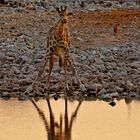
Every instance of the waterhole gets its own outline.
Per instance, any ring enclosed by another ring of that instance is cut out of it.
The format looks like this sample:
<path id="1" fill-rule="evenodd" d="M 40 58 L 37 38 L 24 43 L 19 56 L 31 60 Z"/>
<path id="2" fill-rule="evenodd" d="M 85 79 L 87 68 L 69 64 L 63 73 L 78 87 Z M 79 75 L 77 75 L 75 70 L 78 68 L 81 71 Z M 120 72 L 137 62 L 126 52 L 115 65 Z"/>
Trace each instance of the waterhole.
<path id="1" fill-rule="evenodd" d="M 0 140 L 125 140 L 139 140 L 140 136 L 140 118 L 139 120 L 140 112 L 140 103 L 137 101 L 133 101 L 127 105 L 124 100 L 116 101 L 116 105 L 114 107 L 110 106 L 107 102 L 99 101 L 70 101 L 66 99 L 61 99 L 57 101 L 51 99 L 45 100 L 34 101 L 34 100 L 23 101 L 19 101 L 15 99 L 12 99 L 7 101 L 3 100 L 0 100 Z"/>

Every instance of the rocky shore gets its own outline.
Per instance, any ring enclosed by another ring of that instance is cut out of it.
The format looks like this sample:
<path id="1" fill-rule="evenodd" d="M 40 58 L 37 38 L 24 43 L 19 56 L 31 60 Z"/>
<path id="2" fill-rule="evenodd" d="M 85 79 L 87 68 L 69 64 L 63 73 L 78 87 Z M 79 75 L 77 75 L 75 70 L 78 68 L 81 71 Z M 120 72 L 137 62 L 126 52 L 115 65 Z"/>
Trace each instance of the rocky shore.
<path id="1" fill-rule="evenodd" d="M 122 33 L 115 35 L 112 32 L 112 27 L 110 28 L 103 22 L 98 21 L 98 17 L 93 26 L 88 26 L 84 20 L 79 15 L 71 19 L 74 24 L 70 23 L 71 28 L 71 32 L 73 36 L 73 48 L 71 48 L 72 56 L 77 67 L 78 73 L 82 83 L 86 86 L 87 92 L 83 93 L 80 92 L 76 80 L 72 78 L 72 74 L 69 68 L 68 76 L 71 92 L 70 96 L 74 98 L 95 99 L 107 100 L 111 101 L 114 99 L 130 98 L 140 100 L 140 33 L 139 29 L 140 15 L 136 13 L 133 17 L 134 21 L 129 28 L 130 30 L 125 30 L 126 24 L 123 25 Z M 52 22 L 57 20 L 57 16 L 55 12 L 49 12 L 43 9 L 43 11 L 36 11 L 30 7 L 31 9 L 19 7 L 2 7 L 1 9 L 0 20 L 0 97 L 4 98 L 17 97 L 21 100 L 27 99 L 30 97 L 34 97 L 39 96 L 34 93 L 27 95 L 25 92 L 26 88 L 32 83 L 44 59 L 45 51 L 45 44 L 47 31 L 52 26 Z M 64 95 L 63 88 L 63 70 L 59 68 L 57 61 L 52 73 L 51 88 L 51 93 L 50 95 L 57 99 L 59 96 Z M 47 77 L 48 66 L 44 73 L 37 83 L 40 88 L 43 88 Z M 84 10 L 80 5 L 79 7 L 84 13 L 89 12 L 89 15 L 92 10 L 88 8 L 93 4 L 85 3 Z M 43 7 L 34 2 L 38 9 Z M 49 5 L 49 10 L 54 9 Z M 103 41 L 103 37 L 107 38 L 106 41 Z M 40 97 L 45 97 L 47 93 L 43 95 Z M 136 8 L 139 4 L 135 4 Z M 88 23 L 91 24 L 92 20 Z M 94 5 L 98 5 L 96 2 Z M 102 27 L 98 27 L 100 24 Z M 78 18 L 78 23 L 76 23 Z"/>
<path id="2" fill-rule="evenodd" d="M 129 44 L 125 46 L 103 48 L 105 47 L 98 48 L 74 49 L 72 55 L 78 70 L 79 75 L 82 81 L 87 89 L 87 93 L 83 96 L 96 96 L 101 99 L 126 97 L 127 96 L 131 96 L 139 99 L 140 97 L 139 92 L 140 94 L 140 45 L 135 45 L 133 46 Z M 0 68 L 1 69 L 0 76 L 1 79 L 0 84 L 0 95 L 1 97 L 13 94 L 17 96 L 24 95 L 25 90 L 31 83 L 37 73 L 39 67 L 43 57 L 43 49 L 40 49 L 31 56 L 30 49 L 25 47 L 18 55 L 17 50 L 14 45 L 3 44 L 3 46 L 0 46 L 1 52 L 0 56 L 3 63 Z M 51 90 L 53 94 L 61 91 L 63 87 L 62 82 L 63 71 L 59 73 L 59 69 L 57 63 L 56 64 L 52 74 L 52 83 Z M 45 78 L 47 75 L 47 68 L 45 73 L 42 77 L 39 82 L 37 82 L 38 86 L 43 87 L 45 82 Z M 81 94 L 78 90 L 76 92 L 77 86 L 76 86 L 71 94 L 77 96 Z M 71 74 L 69 71 L 69 76 L 70 84 L 74 86 L 77 83 L 71 79 Z M 36 96 L 32 94 L 28 96 Z"/>
<path id="3" fill-rule="evenodd" d="M 138 0 L 104 0 L 70 0 L 72 1 L 66 0 L 4 0 L 0 3 L 4 3 L 15 8 L 19 7 L 21 8 L 20 10 L 26 9 L 35 10 L 42 10 L 53 11 L 55 6 L 66 5 L 72 9 L 74 10 L 81 11 L 85 11 L 89 12 L 93 11 L 100 10 L 119 8 L 140 8 L 140 1 Z"/>

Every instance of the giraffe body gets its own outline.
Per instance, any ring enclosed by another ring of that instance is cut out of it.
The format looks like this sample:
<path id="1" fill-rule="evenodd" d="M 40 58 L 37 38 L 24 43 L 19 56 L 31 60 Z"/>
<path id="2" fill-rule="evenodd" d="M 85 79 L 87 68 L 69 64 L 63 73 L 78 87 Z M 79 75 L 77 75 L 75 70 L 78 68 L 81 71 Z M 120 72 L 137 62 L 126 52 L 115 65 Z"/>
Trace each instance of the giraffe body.
<path id="1" fill-rule="evenodd" d="M 70 38 L 70 37 L 68 33 L 68 29 L 65 24 L 63 25 L 60 20 L 57 25 L 51 28 L 48 33 L 49 36 L 47 38 L 47 47 L 48 51 L 47 49 L 48 52 L 46 52 L 53 56 L 58 56 L 59 58 L 59 63 L 60 61 L 59 65 L 62 66 L 64 65 L 64 59 L 66 52 L 67 54 L 69 50 Z"/>

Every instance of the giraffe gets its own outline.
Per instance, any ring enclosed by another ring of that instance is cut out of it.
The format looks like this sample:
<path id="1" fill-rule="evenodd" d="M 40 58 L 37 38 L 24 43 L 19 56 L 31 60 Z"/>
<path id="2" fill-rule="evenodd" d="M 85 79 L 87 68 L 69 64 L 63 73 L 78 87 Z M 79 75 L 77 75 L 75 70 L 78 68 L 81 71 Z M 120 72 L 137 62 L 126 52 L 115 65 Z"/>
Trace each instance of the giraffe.
<path id="1" fill-rule="evenodd" d="M 48 78 L 46 84 L 48 87 L 48 92 L 50 92 L 50 82 L 52 69 L 55 61 L 56 55 L 59 59 L 59 63 L 60 67 L 63 66 L 64 72 L 64 73 L 65 90 L 68 92 L 69 92 L 69 88 L 67 78 L 67 69 L 68 65 L 70 65 L 72 69 L 73 74 L 76 78 L 79 84 L 80 88 L 81 91 L 84 92 L 87 90 L 80 80 L 78 75 L 76 67 L 73 60 L 71 56 L 70 47 L 71 43 L 70 39 L 70 35 L 68 27 L 68 16 L 72 14 L 73 13 L 69 13 L 66 6 L 62 7 L 62 5 L 59 9 L 57 6 L 56 10 L 59 14 L 60 18 L 58 22 L 48 31 L 47 42 L 47 46 L 46 50 L 47 50 L 43 65 L 39 70 L 38 74 L 33 82 L 31 86 L 32 88 L 32 90 L 36 90 L 38 93 L 39 91 L 35 84 L 38 79 L 42 75 L 47 64 L 49 61 L 49 67 Z M 46 86 L 43 88 L 46 89 Z M 27 91 L 29 91 L 28 89 Z"/>
<path id="2" fill-rule="evenodd" d="M 117 34 L 120 30 L 120 23 L 119 23 L 115 25 L 114 28 L 114 33 Z"/>

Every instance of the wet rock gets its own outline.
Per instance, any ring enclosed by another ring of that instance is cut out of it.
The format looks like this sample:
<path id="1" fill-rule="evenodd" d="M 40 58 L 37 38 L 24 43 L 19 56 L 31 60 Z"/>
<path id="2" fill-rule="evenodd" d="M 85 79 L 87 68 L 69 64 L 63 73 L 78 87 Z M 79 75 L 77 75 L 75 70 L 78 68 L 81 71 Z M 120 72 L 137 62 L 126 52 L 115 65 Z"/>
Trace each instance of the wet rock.
<path id="1" fill-rule="evenodd" d="M 110 103 L 109 101 L 109 106 L 110 104 L 113 108 L 116 104 L 116 102 L 115 101 L 111 101 Z"/>
<path id="2" fill-rule="evenodd" d="M 107 100 L 107 99 L 111 99 L 119 97 L 119 94 L 116 92 L 112 93 L 102 94 L 100 97 L 100 99 Z"/>
<path id="3" fill-rule="evenodd" d="M 107 100 L 105 101 L 110 100 L 112 99 L 110 95 L 108 94 L 102 94 L 99 96 L 97 97 L 102 100 Z"/>
<path id="4" fill-rule="evenodd" d="M 132 102 L 132 98 L 131 97 L 127 97 L 124 99 L 126 104 L 130 104 Z"/>
<path id="5" fill-rule="evenodd" d="M 52 96 L 56 102 L 60 97 L 60 95 L 56 94 L 52 95 Z"/>
<path id="6" fill-rule="evenodd" d="M 130 81 L 127 81 L 126 86 L 127 90 L 129 91 L 133 91 L 135 89 L 135 85 Z"/>
<path id="7" fill-rule="evenodd" d="M 20 95 L 18 98 L 18 100 L 23 101 L 25 101 L 27 98 L 28 97 L 24 95 Z"/>
<path id="8" fill-rule="evenodd" d="M 103 95 L 107 93 L 107 90 L 103 88 L 98 92 L 98 95 Z"/>
<path id="9" fill-rule="evenodd" d="M 7 100 L 11 98 L 11 94 L 8 92 L 2 92 L 1 97 Z"/>
<path id="10" fill-rule="evenodd" d="M 127 96 L 130 94 L 126 92 L 123 92 L 121 95 L 126 97 Z"/>
<path id="11" fill-rule="evenodd" d="M 113 98 L 117 98 L 119 95 L 119 93 L 117 92 L 112 92 L 114 93 L 110 93 L 110 96 Z"/>
<path id="12" fill-rule="evenodd" d="M 86 93 L 87 97 L 96 97 L 96 95 L 95 91 L 88 91 L 87 95 Z"/>

